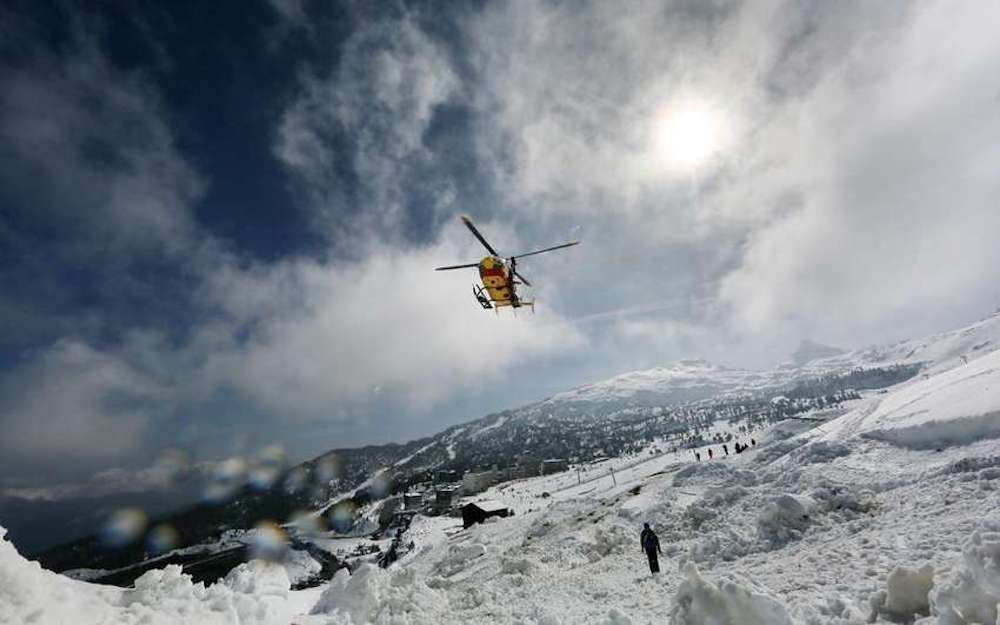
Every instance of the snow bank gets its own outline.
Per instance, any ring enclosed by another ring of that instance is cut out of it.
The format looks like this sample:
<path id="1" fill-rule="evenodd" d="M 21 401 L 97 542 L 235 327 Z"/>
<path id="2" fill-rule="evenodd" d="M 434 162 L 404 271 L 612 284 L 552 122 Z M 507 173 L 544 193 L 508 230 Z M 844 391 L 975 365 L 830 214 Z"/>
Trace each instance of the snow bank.
<path id="1" fill-rule="evenodd" d="M 1000 598 L 1000 522 L 992 521 L 987 524 L 989 531 L 973 533 L 963 552 L 965 568 L 959 572 L 947 583 L 930 593 L 931 604 L 938 617 L 938 625 L 968 625 L 974 623 L 997 623 Z"/>
<path id="2" fill-rule="evenodd" d="M 479 543 L 471 543 L 469 544 L 459 544 L 451 545 L 446 555 L 442 560 L 438 562 L 436 569 L 437 574 L 443 577 L 449 577 L 465 569 L 470 561 L 483 556 L 487 553 L 485 546 Z"/>
<path id="3" fill-rule="evenodd" d="M 911 449 L 934 449 L 967 444 L 981 440 L 1000 437 L 1000 410 L 989 414 L 946 420 L 928 420 L 909 427 L 899 427 L 888 429 L 877 429 L 861 434 L 864 437 L 885 442 Z"/>
<path id="4" fill-rule="evenodd" d="M 352 574 L 343 569 L 337 573 L 312 610 L 313 615 L 323 614 L 333 617 L 329 625 L 343 625 L 369 623 L 400 625 L 438 622 L 435 607 L 446 601 L 435 590 L 418 581 L 412 570 L 403 570 L 392 573 L 368 564 L 363 564 Z"/>
<path id="5" fill-rule="evenodd" d="M 201 584 L 192 584 L 190 576 L 182 574 L 180 565 L 169 565 L 165 568 L 148 571 L 135 581 L 134 588 L 123 590 L 116 604 L 140 622 L 155 622 L 159 618 L 167 618 L 174 622 L 183 622 L 184 616 L 207 612 L 193 620 L 214 619 L 230 622 L 230 615 L 238 616 L 238 623 L 271 623 L 279 621 L 286 616 L 290 584 L 284 568 L 280 564 L 257 560 L 239 565 L 229 573 L 222 582 L 206 588 Z"/>
<path id="6" fill-rule="evenodd" d="M 673 486 L 703 485 L 714 486 L 723 486 L 737 484 L 751 487 L 756 481 L 752 472 L 740 470 L 735 470 L 720 460 L 696 462 L 677 471 L 673 478 Z"/>
<path id="7" fill-rule="evenodd" d="M 299 550 L 289 550 L 282 560 L 282 564 L 287 574 L 289 580 L 293 585 L 310 579 L 319 574 L 322 570 L 322 565 L 307 552 Z"/>
<path id="8" fill-rule="evenodd" d="M 824 480 L 815 486 L 810 492 L 810 498 L 817 503 L 817 507 L 813 512 L 818 512 L 839 514 L 843 519 L 852 520 L 875 509 L 876 505 L 875 495 L 871 490 L 850 485 L 838 484 Z"/>
<path id="9" fill-rule="evenodd" d="M 766 445 L 758 444 L 756 453 L 752 457 L 755 464 L 765 465 L 785 456 L 800 447 L 801 443 L 793 440 L 781 440 Z"/>
<path id="10" fill-rule="evenodd" d="M 767 596 L 755 593 L 731 581 L 723 581 L 716 585 L 704 579 L 693 564 L 688 563 L 682 570 L 685 578 L 676 591 L 670 619 L 671 625 L 726 625 L 730 624 L 749 625 L 792 625 L 792 621 L 784 607 L 777 601 Z"/>
<path id="11" fill-rule="evenodd" d="M 633 620 L 623 612 L 616 608 L 612 608 L 608 612 L 605 618 L 601 623 L 601 625 L 633 625 Z"/>
<path id="12" fill-rule="evenodd" d="M 816 501 L 809 497 L 800 495 L 785 494 L 774 498 L 759 512 L 757 519 L 758 532 L 761 539 L 769 543 L 774 547 L 779 547 L 793 540 L 800 538 L 810 522 L 811 516 L 816 508 Z"/>
<path id="13" fill-rule="evenodd" d="M 851 448 L 841 442 L 821 441 L 811 443 L 807 444 L 789 453 L 789 457 L 790 461 L 800 466 L 809 464 L 826 463 L 838 458 L 846 456 L 851 453 Z"/>
<path id="14" fill-rule="evenodd" d="M 873 409 L 860 409 L 836 420 L 851 427 L 835 428 L 830 437 L 842 438 L 853 435 L 886 442 L 909 449 L 933 449 L 967 444 L 986 439 L 1000 438 L 1000 350 L 982 356 L 964 365 L 904 386 L 889 394 Z"/>
<path id="15" fill-rule="evenodd" d="M 223 581 L 207 588 L 201 583 L 196 584 L 175 565 L 147 572 L 137 579 L 133 588 L 125 589 L 95 585 L 70 579 L 43 569 L 35 562 L 30 562 L 19 555 L 11 543 L 2 539 L 6 530 L 0 530 L 0 621 L 14 623 L 71 623 L 78 625 L 113 623 L 117 625 L 181 625 L 185 624 L 228 625 L 267 625 L 290 622 L 298 610 L 291 596 L 288 577 L 282 565 L 257 560 L 242 564 L 228 574 Z"/>
<path id="16" fill-rule="evenodd" d="M 747 495 L 749 491 L 741 486 L 732 486 L 730 487 L 716 487 L 710 488 L 700 497 L 686 507 L 681 515 L 689 524 L 692 529 L 698 530 L 706 522 L 718 517 L 721 511 Z"/>
<path id="17" fill-rule="evenodd" d="M 885 589 L 871 598 L 872 619 L 882 616 L 896 622 L 913 622 L 916 617 L 930 615 L 930 608 L 928 595 L 934 585 L 934 567 L 928 564 L 915 571 L 899 566 L 895 567 L 889 575 Z"/>

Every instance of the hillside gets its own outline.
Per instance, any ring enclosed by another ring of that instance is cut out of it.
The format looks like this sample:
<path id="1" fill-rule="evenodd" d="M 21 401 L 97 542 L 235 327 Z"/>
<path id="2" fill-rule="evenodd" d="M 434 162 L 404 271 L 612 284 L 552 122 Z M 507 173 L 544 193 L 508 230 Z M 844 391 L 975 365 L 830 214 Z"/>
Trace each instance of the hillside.
<path id="1" fill-rule="evenodd" d="M 388 570 L 364 564 L 316 589 L 292 592 L 285 569 L 260 561 L 242 565 L 207 590 L 174 568 L 146 573 L 131 590 L 113 589 L 70 580 L 41 570 L 19 557 L 8 542 L 0 543 L 0 599 L 16 618 L 83 623 L 231 623 L 326 625 L 397 623 L 570 625 L 632 625 L 665 622 L 675 625 L 843 625 L 914 622 L 924 625 L 965 625 L 998 622 L 1000 521 L 996 513 L 1000 483 L 1000 351 L 979 348 L 956 364 L 942 344 L 925 343 L 923 353 L 945 358 L 925 361 L 925 373 L 890 388 L 845 401 L 840 412 L 814 411 L 808 419 L 782 420 L 757 432 L 760 444 L 740 454 L 697 462 L 689 454 L 650 454 L 656 446 L 602 462 L 595 478 L 582 483 L 570 472 L 507 482 L 479 495 L 507 505 L 515 514 L 464 530 L 455 518 L 418 516 L 401 539 L 409 547 Z M 650 575 L 637 543 L 641 523 L 649 522 L 660 536 L 662 574 Z M 459 440 L 453 430 L 439 445 Z M 495 422 L 483 421 L 473 431 L 482 431 Z"/>
<path id="2" fill-rule="evenodd" d="M 697 447 L 806 413 L 828 419 L 846 414 L 863 395 L 919 377 L 975 365 L 977 357 L 1000 344 L 1000 315 L 995 315 L 967 327 L 929 337 L 814 360 L 799 366 L 786 365 L 763 371 L 732 369 L 700 361 L 683 361 L 667 367 L 628 373 L 591 385 L 585 386 L 521 408 L 496 413 L 410 443 L 335 450 L 288 470 L 282 478 L 263 489 L 247 485 L 221 504 L 204 503 L 161 520 L 179 529 L 184 546 L 213 541 L 229 528 L 248 528 L 263 520 L 283 521 L 308 508 L 324 511 L 323 522 L 331 529 L 350 532 L 352 519 L 332 514 L 336 502 L 351 500 L 352 510 L 431 479 L 436 470 L 466 471 L 493 466 L 511 469 L 513 475 L 538 474 L 538 463 L 544 458 L 564 458 L 579 465 L 641 452 L 655 444 L 661 449 Z M 52 570 L 90 568 L 114 570 L 141 560 L 147 555 L 142 544 L 114 550 L 105 549 L 97 536 L 45 551 L 39 559 Z M 716 424 L 728 424 L 722 432 Z"/>

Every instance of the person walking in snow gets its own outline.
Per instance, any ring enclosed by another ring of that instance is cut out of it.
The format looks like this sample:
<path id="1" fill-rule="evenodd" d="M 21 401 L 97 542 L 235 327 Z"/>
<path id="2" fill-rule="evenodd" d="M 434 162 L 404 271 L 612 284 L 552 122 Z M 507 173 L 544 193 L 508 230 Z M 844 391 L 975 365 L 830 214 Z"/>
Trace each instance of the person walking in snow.
<path id="1" fill-rule="evenodd" d="M 697 461 L 700 462 L 701 460 L 701 456 L 699 452 L 695 452 L 695 456 Z"/>
<path id="2" fill-rule="evenodd" d="M 640 542 L 642 550 L 646 554 L 651 574 L 659 573 L 658 555 L 662 553 L 657 535 L 650 527 L 649 523 L 644 523 L 644 528 L 640 535 Z"/>
<path id="3" fill-rule="evenodd" d="M 711 448 L 708 448 L 708 455 L 709 459 L 712 459 L 713 457 L 713 452 Z"/>
<path id="4" fill-rule="evenodd" d="M 722 445 L 722 446 L 726 456 L 728 456 L 729 455 L 728 446 L 725 444 Z"/>

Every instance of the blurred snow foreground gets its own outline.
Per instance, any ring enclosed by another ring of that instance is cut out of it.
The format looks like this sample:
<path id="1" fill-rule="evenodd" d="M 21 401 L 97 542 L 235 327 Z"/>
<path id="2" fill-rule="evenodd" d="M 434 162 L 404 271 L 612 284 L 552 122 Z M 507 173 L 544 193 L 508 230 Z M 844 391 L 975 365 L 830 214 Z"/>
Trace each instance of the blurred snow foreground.
<path id="1" fill-rule="evenodd" d="M 176 565 L 145 573 L 131 589 L 98 586 L 45 571 L 20 556 L 9 542 L 0 539 L 0 623 L 65 623 L 375 625 L 446 624 L 591 625 L 783 625 L 905 623 L 948 625 L 1000 624 L 1000 355 L 999 351 L 936 367 L 931 374 L 855 401 L 848 411 L 801 425 L 796 435 L 785 423 L 757 434 L 757 446 L 741 454 L 696 463 L 690 451 L 616 459 L 615 479 L 578 483 L 573 474 L 557 474 L 498 485 L 481 496 L 505 502 L 517 514 L 462 530 L 450 517 L 416 517 L 404 540 L 415 545 L 387 570 L 363 564 L 351 574 L 343 569 L 324 587 L 292 592 L 284 567 L 258 560 L 242 565 L 211 587 L 195 584 Z M 651 577 L 637 541 L 642 522 L 649 522 L 660 536 L 664 572 Z"/>

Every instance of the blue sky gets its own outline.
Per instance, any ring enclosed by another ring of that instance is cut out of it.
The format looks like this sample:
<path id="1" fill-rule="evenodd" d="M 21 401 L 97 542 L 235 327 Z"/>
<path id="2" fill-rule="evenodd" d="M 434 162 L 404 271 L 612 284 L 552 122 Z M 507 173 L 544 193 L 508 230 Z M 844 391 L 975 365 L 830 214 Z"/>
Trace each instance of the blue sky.
<path id="1" fill-rule="evenodd" d="M 769 366 L 787 358 L 803 338 L 851 347 L 931 332 L 974 320 L 1000 303 L 997 192 L 1000 84 L 999 11 L 928 1 L 896 6 L 846 2 L 607 2 L 387 3 L 262 0 L 211 4 L 12 2 L 0 12 L 0 325 L 0 489 L 76 482 L 114 467 L 145 467 L 165 449 L 178 447 L 205 461 L 249 453 L 276 441 L 297 459 L 332 448 L 410 438 L 619 372 L 697 356 L 741 366 Z M 584 246 L 524 262 L 540 305 L 535 316 L 484 315 L 469 295 L 474 273 L 430 271 L 436 265 L 479 260 L 481 251 L 455 217 L 469 212 L 500 250 L 511 253 L 580 238 Z"/>

